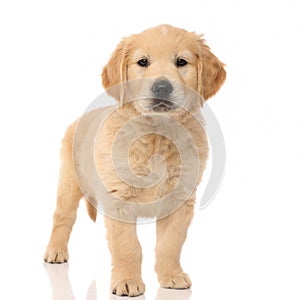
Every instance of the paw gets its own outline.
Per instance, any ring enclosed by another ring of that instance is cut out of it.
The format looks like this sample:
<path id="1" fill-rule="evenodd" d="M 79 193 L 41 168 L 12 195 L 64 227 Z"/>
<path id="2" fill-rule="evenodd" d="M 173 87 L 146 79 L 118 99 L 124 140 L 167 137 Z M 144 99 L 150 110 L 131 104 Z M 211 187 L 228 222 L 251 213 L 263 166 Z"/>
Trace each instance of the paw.
<path id="1" fill-rule="evenodd" d="M 63 263 L 68 261 L 69 257 L 69 256 L 68 252 L 60 249 L 56 249 L 58 250 L 47 250 L 44 256 L 44 261 L 48 263 L 53 263 L 58 264 Z"/>
<path id="2" fill-rule="evenodd" d="M 128 279 L 126 280 L 120 280 L 113 284 L 112 285 L 112 293 L 117 295 L 120 296 L 137 296 L 145 293 L 145 286 L 141 279 L 135 280 L 137 279 Z"/>
<path id="3" fill-rule="evenodd" d="M 169 274 L 162 274 L 158 276 L 159 282 L 161 286 L 161 287 L 175 289 L 186 289 L 190 288 L 192 284 L 190 279 L 188 275 L 186 273 L 180 272 L 181 273 Z"/>

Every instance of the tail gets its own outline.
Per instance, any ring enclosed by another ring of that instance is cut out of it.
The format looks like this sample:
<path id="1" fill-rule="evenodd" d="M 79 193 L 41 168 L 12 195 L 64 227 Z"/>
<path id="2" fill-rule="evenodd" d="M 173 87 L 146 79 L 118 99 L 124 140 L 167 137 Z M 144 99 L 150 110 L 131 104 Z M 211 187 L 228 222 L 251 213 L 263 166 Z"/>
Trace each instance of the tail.
<path id="1" fill-rule="evenodd" d="M 86 201 L 86 205 L 88 213 L 90 218 L 95 222 L 97 217 L 97 210 L 87 199 Z"/>

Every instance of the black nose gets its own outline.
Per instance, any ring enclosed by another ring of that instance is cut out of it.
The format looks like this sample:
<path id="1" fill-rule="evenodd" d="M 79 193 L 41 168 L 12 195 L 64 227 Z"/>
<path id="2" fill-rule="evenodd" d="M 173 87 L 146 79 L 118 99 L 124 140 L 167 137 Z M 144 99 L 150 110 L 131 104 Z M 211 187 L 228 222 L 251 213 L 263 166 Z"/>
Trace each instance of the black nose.
<path id="1" fill-rule="evenodd" d="M 167 97 L 172 93 L 173 89 L 173 87 L 171 83 L 167 80 L 163 79 L 164 80 L 159 80 L 155 82 L 154 83 L 152 87 L 152 91 L 155 96 L 161 99 L 163 99 Z"/>

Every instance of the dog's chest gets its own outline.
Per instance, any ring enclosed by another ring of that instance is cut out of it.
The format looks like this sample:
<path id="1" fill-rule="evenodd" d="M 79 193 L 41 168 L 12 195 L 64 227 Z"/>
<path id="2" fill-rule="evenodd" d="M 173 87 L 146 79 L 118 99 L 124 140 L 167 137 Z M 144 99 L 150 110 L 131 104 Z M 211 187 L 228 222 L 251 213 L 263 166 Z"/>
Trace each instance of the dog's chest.
<path id="1" fill-rule="evenodd" d="M 177 121 L 169 120 L 151 119 L 148 124 L 146 119 L 137 119 L 126 122 L 110 122 L 103 126 L 102 130 L 98 132 L 97 140 L 95 144 L 95 160 L 97 167 L 99 177 L 107 189 L 117 195 L 122 199 L 132 199 L 129 201 L 153 201 L 153 199 L 159 199 L 174 189 L 179 184 L 184 186 L 198 179 L 199 167 L 199 150 L 202 134 L 195 133 L 191 127 L 186 127 Z"/>
<path id="2" fill-rule="evenodd" d="M 165 180 L 178 176 L 178 172 L 180 169 L 181 162 L 179 150 L 173 142 L 169 139 L 161 135 L 153 134 L 144 135 L 137 139 L 132 145 L 130 149 L 128 157 L 130 166 L 134 174 L 138 176 L 148 176 L 151 172 L 155 172 L 159 173 L 164 171 L 163 179 Z"/>
<path id="3" fill-rule="evenodd" d="M 149 192 L 149 197 L 155 195 L 159 196 L 172 189 L 176 184 L 181 173 L 183 149 L 189 148 L 189 141 L 190 137 L 182 135 L 180 137 L 175 127 L 138 127 L 137 124 L 131 124 L 127 129 L 125 125 L 120 129 L 108 128 L 103 131 L 103 135 L 99 136 L 96 145 L 96 159 L 98 171 L 102 180 L 109 190 L 115 190 L 122 191 L 123 195 L 126 190 L 130 190 L 130 196 L 141 192 L 145 197 Z"/>

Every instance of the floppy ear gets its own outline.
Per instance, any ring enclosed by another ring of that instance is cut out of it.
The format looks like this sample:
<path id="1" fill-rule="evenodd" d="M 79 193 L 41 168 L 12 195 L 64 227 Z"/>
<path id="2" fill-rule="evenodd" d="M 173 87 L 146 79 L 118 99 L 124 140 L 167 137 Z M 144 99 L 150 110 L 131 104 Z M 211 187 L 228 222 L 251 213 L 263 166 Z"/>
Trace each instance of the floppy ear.
<path id="1" fill-rule="evenodd" d="M 125 39 L 123 39 L 117 46 L 110 59 L 106 65 L 103 69 L 102 74 L 102 84 L 109 94 L 118 100 L 122 99 L 122 83 L 127 80 L 127 67 L 126 63 L 127 57 L 127 48 Z"/>
<path id="2" fill-rule="evenodd" d="M 224 64 L 211 52 L 209 47 L 205 44 L 205 40 L 202 39 L 202 35 L 197 36 L 197 40 L 200 46 L 200 52 L 198 66 L 198 88 L 199 92 L 203 97 L 206 100 L 214 95 L 220 88 L 224 82 L 226 78 L 226 72 L 224 68 L 225 64 Z"/>

